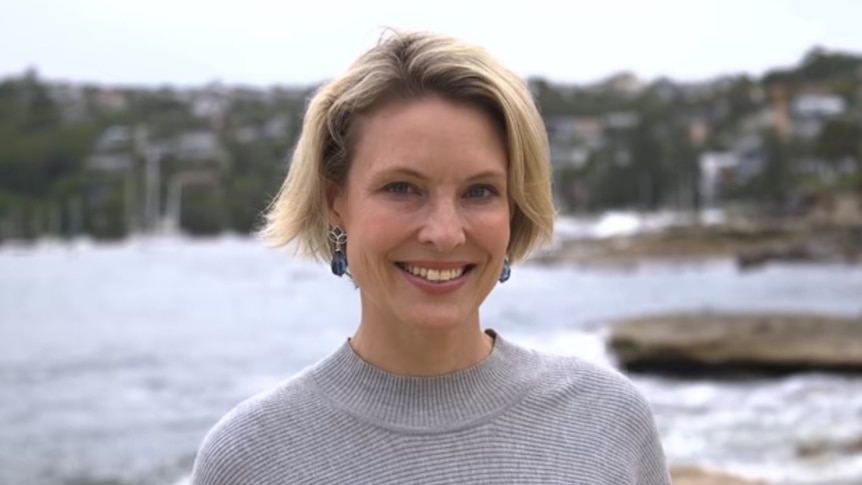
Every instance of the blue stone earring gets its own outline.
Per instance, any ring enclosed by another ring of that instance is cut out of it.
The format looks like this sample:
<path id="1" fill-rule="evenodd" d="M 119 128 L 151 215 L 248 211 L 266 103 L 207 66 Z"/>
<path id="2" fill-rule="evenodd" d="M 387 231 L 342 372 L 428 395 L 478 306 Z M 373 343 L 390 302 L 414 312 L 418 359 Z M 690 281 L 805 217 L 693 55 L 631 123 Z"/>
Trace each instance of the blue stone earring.
<path id="1" fill-rule="evenodd" d="M 335 226 L 328 232 L 328 238 L 335 246 L 334 252 L 331 263 L 331 269 L 333 274 L 340 277 L 346 273 L 347 269 L 347 261 L 343 249 L 347 239 L 347 235 L 340 226 Z"/>
<path id="2" fill-rule="evenodd" d="M 507 257 L 504 261 L 500 277 L 499 278 L 499 282 L 502 283 L 506 282 L 510 278 L 511 274 L 511 266 Z"/>

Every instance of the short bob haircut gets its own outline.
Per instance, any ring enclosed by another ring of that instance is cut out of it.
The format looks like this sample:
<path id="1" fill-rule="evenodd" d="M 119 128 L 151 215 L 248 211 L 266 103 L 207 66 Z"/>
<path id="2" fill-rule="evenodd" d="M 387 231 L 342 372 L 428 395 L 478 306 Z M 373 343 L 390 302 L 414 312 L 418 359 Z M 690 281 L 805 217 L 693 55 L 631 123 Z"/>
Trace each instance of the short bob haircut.
<path id="1" fill-rule="evenodd" d="M 362 55 L 340 76 L 319 89 L 309 103 L 287 176 L 267 212 L 259 235 L 268 246 L 277 247 L 297 243 L 298 253 L 325 261 L 331 260 L 334 249 L 327 237 L 329 229 L 328 193 L 333 184 L 340 188 L 346 181 L 357 136 L 358 125 L 378 107 L 390 101 L 416 99 L 426 96 L 439 96 L 453 102 L 473 105 L 487 112 L 500 128 L 508 150 L 508 188 L 513 210 L 507 256 L 513 262 L 523 259 L 539 245 L 551 241 L 555 214 L 552 195 L 547 132 L 525 81 L 503 66 L 483 49 L 450 37 L 431 33 L 390 31 L 378 44 Z"/>

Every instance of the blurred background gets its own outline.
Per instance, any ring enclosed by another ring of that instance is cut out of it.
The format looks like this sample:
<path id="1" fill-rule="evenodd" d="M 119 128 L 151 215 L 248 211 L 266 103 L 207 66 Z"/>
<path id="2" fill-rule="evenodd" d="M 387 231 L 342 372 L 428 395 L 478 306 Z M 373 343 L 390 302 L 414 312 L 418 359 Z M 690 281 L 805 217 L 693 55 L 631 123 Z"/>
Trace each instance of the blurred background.
<path id="1" fill-rule="evenodd" d="M 0 6 L 0 485 L 185 484 L 197 446 L 208 429 L 232 406 L 323 357 L 348 337 L 358 320 L 358 295 L 349 282 L 332 277 L 325 265 L 299 260 L 289 251 L 266 250 L 250 235 L 286 173 L 309 96 L 376 41 L 385 26 L 443 31 L 483 45 L 527 80 L 547 124 L 559 216 L 554 244 L 514 268 L 512 279 L 492 292 L 483 310 L 484 323 L 523 345 L 590 360 L 628 374 L 652 404 L 676 483 L 862 484 L 862 29 L 862 4 L 836 0 L 496 2 L 341 2 L 30 0 Z"/>

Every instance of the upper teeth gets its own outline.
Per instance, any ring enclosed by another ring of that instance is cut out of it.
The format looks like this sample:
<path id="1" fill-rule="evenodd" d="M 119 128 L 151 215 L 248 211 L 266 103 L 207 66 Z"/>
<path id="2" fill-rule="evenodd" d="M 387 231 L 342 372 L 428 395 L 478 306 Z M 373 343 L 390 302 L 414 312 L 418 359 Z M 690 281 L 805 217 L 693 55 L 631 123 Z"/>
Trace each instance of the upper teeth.
<path id="1" fill-rule="evenodd" d="M 419 267 L 408 265 L 404 265 L 405 269 L 412 274 L 426 279 L 430 281 L 446 281 L 451 280 L 460 276 L 464 273 L 465 269 L 464 267 L 439 270 Z"/>

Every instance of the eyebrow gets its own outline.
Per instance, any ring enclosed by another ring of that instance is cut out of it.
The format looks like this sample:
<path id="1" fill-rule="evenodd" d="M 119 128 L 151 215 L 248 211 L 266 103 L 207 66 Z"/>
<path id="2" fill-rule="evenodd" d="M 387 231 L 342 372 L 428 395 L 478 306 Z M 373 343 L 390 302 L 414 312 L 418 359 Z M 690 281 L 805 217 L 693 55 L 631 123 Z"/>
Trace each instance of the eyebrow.
<path id="1" fill-rule="evenodd" d="M 429 179 L 426 175 L 413 169 L 400 167 L 384 170 L 380 175 L 382 176 L 403 175 L 423 180 Z M 475 174 L 468 177 L 467 180 L 470 181 L 482 179 L 495 179 L 506 180 L 506 176 L 504 172 L 497 170 L 487 170 Z"/>

